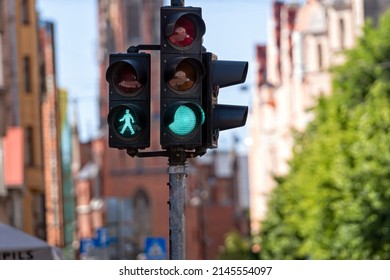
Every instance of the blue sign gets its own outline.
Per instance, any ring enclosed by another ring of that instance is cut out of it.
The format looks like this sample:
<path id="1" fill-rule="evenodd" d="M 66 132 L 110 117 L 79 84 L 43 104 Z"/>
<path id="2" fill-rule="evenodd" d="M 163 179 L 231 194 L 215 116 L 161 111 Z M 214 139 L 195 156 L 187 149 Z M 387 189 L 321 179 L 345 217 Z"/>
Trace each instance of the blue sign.
<path id="1" fill-rule="evenodd" d="M 145 241 L 145 254 L 147 259 L 150 260 L 163 260 L 167 259 L 167 255 L 166 242 L 165 238 L 159 237 L 147 237 Z"/>
<path id="2" fill-rule="evenodd" d="M 104 248 L 108 246 L 109 242 L 108 229 L 105 227 L 101 227 L 96 230 L 95 246 L 99 248 Z"/>
<path id="3" fill-rule="evenodd" d="M 88 254 L 89 251 L 94 248 L 94 240 L 91 238 L 82 238 L 80 241 L 80 248 L 79 246 L 80 254 L 83 255 Z"/>

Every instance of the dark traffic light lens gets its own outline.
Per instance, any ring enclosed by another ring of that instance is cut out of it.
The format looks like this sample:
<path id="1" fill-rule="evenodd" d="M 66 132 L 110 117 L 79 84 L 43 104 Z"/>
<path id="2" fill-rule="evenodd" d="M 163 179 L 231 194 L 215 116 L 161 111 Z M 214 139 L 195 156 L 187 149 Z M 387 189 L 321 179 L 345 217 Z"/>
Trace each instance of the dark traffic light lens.
<path id="1" fill-rule="evenodd" d="M 134 94 L 138 92 L 142 87 L 143 86 L 139 81 L 135 70 L 131 65 L 126 63 L 123 63 L 119 65 L 118 66 L 114 73 L 113 77 L 114 81 L 114 85 L 117 89 L 120 92 L 124 94 Z"/>
<path id="2" fill-rule="evenodd" d="M 184 48 L 189 46 L 192 44 L 196 37 L 196 27 L 193 21 L 187 17 L 186 16 L 182 16 L 182 17 L 178 19 L 175 25 L 173 33 L 169 37 L 169 41 L 174 45 L 178 47 L 182 47 Z"/>
<path id="3" fill-rule="evenodd" d="M 193 65 L 187 61 L 183 61 L 178 64 L 178 65 L 175 70 L 173 75 L 168 82 L 170 87 L 174 90 L 180 93 L 183 93 L 191 89 L 197 81 L 197 77 L 198 73 L 194 66 L 195 65 Z"/>

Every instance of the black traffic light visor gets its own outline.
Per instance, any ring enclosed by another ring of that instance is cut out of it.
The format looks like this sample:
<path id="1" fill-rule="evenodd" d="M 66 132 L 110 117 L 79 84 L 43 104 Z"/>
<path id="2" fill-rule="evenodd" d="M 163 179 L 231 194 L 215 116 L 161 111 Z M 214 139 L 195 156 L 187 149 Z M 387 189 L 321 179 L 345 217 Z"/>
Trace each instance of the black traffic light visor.
<path id="1" fill-rule="evenodd" d="M 213 127 L 220 130 L 225 130 L 234 128 L 244 126 L 246 122 L 248 113 L 248 107 L 246 106 L 231 105 L 217 104 L 213 111 Z"/>
<path id="2" fill-rule="evenodd" d="M 213 85 L 219 86 L 219 88 L 240 84 L 245 82 L 248 70 L 248 62 L 240 61 L 232 61 L 216 60 L 213 64 Z"/>

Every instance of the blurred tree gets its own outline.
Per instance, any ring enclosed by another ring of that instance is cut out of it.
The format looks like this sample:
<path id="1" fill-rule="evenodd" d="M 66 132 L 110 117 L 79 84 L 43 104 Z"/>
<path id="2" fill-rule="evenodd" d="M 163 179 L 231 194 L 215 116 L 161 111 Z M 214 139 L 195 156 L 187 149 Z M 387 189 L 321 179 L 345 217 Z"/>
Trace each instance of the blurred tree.
<path id="1" fill-rule="evenodd" d="M 269 212 L 260 235 L 262 241 L 261 259 L 390 259 L 390 39 L 390 13 L 386 13 L 381 19 L 379 26 L 375 28 L 369 23 L 365 26 L 363 35 L 355 48 L 347 53 L 346 63 L 333 70 L 333 94 L 329 97 L 320 99 L 318 105 L 315 109 L 316 117 L 303 134 L 297 136 L 290 172 L 278 185 L 272 195 L 269 206 Z"/>
<path id="2" fill-rule="evenodd" d="M 237 231 L 233 231 L 229 233 L 226 238 L 224 245 L 219 255 L 219 259 L 226 260 L 245 260 L 258 259 L 258 255 L 253 253 L 252 252 L 251 244 L 253 244 L 249 238 L 242 237 Z"/>

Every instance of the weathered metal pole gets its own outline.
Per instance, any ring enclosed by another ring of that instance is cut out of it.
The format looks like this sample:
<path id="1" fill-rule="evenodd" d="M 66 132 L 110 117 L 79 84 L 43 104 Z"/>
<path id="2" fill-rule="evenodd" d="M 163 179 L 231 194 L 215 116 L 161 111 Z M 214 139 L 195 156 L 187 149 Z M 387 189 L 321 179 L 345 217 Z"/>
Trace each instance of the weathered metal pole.
<path id="1" fill-rule="evenodd" d="M 169 256 L 171 260 L 185 260 L 185 209 L 186 187 L 185 180 L 187 176 L 186 167 L 186 154 L 183 148 L 171 148 L 169 156 L 169 232 Z"/>
<path id="2" fill-rule="evenodd" d="M 171 0 L 171 6 L 178 6 L 183 7 L 185 3 L 185 0 Z"/>
<path id="3" fill-rule="evenodd" d="M 169 168 L 169 251 L 169 255 L 171 260 L 185 260 L 185 207 L 186 187 L 185 183 L 186 173 L 186 167 L 183 163 L 183 165 L 170 165 Z"/>

